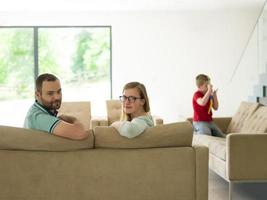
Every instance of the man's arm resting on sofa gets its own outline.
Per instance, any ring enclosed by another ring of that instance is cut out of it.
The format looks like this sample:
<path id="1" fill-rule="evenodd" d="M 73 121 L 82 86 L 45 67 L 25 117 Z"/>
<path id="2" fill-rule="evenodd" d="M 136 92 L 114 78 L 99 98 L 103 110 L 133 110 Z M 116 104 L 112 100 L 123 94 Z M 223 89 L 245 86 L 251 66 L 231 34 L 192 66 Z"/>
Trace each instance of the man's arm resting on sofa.
<path id="1" fill-rule="evenodd" d="M 227 135 L 226 140 L 226 166 L 228 170 L 228 175 L 230 180 L 267 180 L 267 134 L 245 134 L 237 133 L 235 134 L 231 134 Z"/>

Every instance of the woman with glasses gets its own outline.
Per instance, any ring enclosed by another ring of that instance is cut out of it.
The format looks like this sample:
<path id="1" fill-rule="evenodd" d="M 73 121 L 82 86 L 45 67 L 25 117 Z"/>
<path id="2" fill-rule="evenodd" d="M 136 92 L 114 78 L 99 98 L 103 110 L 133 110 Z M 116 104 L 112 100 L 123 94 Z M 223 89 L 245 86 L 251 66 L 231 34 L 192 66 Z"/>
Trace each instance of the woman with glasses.
<path id="1" fill-rule="evenodd" d="M 122 112 L 121 121 L 114 122 L 111 126 L 115 127 L 121 135 L 128 138 L 132 138 L 137 136 L 141 134 L 146 128 L 154 126 L 154 123 L 152 117 L 149 113 L 150 109 L 149 102 L 145 86 L 138 82 L 129 82 L 124 86 L 123 90 L 123 94 L 120 98 L 122 105 Z"/>

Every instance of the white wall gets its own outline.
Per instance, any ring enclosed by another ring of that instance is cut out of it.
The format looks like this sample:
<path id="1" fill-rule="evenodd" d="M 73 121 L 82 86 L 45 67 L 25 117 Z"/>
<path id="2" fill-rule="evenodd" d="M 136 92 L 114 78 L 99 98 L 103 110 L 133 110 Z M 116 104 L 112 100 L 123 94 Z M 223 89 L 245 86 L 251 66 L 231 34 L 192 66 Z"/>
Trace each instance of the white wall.
<path id="1" fill-rule="evenodd" d="M 166 122 L 172 122 L 192 116 L 192 110 L 191 101 L 193 93 L 196 89 L 194 82 L 195 76 L 200 73 L 205 73 L 209 74 L 215 87 L 219 88 L 218 93 L 220 101 L 220 110 L 214 113 L 215 116 L 224 116 L 231 115 L 235 112 L 240 101 L 247 100 L 259 71 L 254 69 L 257 63 L 253 53 L 245 56 L 250 58 L 251 65 L 243 65 L 239 67 L 235 77 L 230 81 L 232 75 L 242 52 L 257 20 L 262 4 L 260 4 L 249 10 L 227 9 L 193 11 L 132 12 L 72 13 L 0 13 L 0 25 L 112 25 L 112 52 L 113 66 L 112 70 L 113 78 L 113 94 L 114 98 L 120 95 L 123 85 L 130 81 L 140 81 L 146 85 L 151 101 L 152 113 L 163 117 Z M 252 42 L 251 46 L 252 50 L 256 44 Z"/>
<path id="2" fill-rule="evenodd" d="M 152 103 L 152 112 L 161 116 L 168 122 L 182 120 L 192 115 L 192 94 L 196 89 L 194 80 L 196 75 L 200 73 L 206 73 L 210 75 L 214 86 L 219 88 L 218 93 L 220 100 L 220 109 L 214 116 L 224 116 L 231 115 L 236 111 L 237 107 L 241 100 L 246 100 L 253 86 L 250 76 L 255 77 L 254 65 L 240 67 L 236 75 L 231 82 L 230 80 L 239 58 L 256 21 L 257 13 L 239 12 L 221 12 L 166 13 L 148 14 L 137 15 L 126 18 L 129 24 L 119 25 L 119 29 L 120 34 L 116 35 L 117 27 L 114 27 L 114 67 L 113 71 L 114 75 L 114 93 L 116 97 L 120 94 L 122 85 L 129 80 L 138 80 L 145 83 L 149 92 Z M 242 75 L 242 79 L 239 79 L 238 74 Z M 125 33 L 123 37 L 121 33 Z M 131 33 L 133 37 L 129 37 Z"/>

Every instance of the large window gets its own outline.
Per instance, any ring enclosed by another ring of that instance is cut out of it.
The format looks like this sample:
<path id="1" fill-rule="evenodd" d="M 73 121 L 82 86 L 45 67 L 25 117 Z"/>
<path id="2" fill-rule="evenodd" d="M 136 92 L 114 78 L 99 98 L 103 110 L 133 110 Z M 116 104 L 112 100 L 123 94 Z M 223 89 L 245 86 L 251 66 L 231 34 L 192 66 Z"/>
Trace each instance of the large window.
<path id="1" fill-rule="evenodd" d="M 34 100 L 34 80 L 40 74 L 46 72 L 55 74 L 61 80 L 63 93 L 63 101 L 90 101 L 92 108 L 92 115 L 105 115 L 105 100 L 111 98 L 111 27 L 0 27 L 0 107 L 1 111 L 0 120 L 0 125 L 22 126 L 27 111 Z"/>

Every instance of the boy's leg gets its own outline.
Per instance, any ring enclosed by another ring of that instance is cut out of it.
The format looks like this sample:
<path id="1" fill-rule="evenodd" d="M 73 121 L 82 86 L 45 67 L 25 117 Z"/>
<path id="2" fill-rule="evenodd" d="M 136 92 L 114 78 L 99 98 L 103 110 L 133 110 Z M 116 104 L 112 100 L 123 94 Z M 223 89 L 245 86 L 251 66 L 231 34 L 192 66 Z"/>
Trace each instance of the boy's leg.
<path id="1" fill-rule="evenodd" d="M 209 126 L 207 122 L 193 122 L 193 125 L 195 133 L 198 134 L 211 135 L 211 128 L 210 130 Z"/>
<path id="2" fill-rule="evenodd" d="M 226 136 L 214 122 L 210 122 L 209 125 L 209 126 L 211 130 L 212 135 L 215 136 L 222 137 L 226 137 Z"/>

